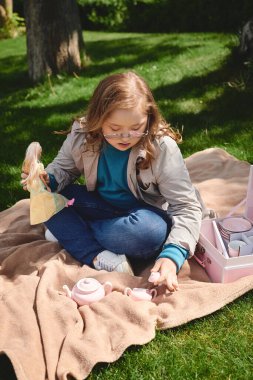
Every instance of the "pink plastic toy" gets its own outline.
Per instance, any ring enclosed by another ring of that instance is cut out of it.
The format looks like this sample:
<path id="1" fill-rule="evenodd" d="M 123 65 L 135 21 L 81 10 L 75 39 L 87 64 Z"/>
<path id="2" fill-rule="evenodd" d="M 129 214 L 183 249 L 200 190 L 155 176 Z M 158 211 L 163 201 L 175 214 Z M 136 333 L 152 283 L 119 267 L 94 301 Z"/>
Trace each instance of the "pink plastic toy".
<path id="1" fill-rule="evenodd" d="M 124 289 L 124 294 L 128 296 L 135 301 L 139 301 L 143 300 L 150 301 L 152 300 L 152 298 L 156 297 L 157 293 L 158 292 L 154 289 L 150 290 L 143 288 L 134 288 L 132 289 L 128 287 Z"/>
<path id="2" fill-rule="evenodd" d="M 160 272 L 151 272 L 150 277 L 149 275 L 148 281 L 153 283 L 157 281 L 160 277 Z"/>
<path id="3" fill-rule="evenodd" d="M 72 299 L 80 306 L 84 305 L 88 305 L 94 302 L 101 300 L 105 295 L 109 294 L 112 290 L 112 286 L 111 282 L 106 282 L 102 284 L 94 278 L 83 278 L 78 281 L 73 288 L 71 292 L 67 285 L 64 285 L 63 288 L 65 291 L 67 296 Z"/>

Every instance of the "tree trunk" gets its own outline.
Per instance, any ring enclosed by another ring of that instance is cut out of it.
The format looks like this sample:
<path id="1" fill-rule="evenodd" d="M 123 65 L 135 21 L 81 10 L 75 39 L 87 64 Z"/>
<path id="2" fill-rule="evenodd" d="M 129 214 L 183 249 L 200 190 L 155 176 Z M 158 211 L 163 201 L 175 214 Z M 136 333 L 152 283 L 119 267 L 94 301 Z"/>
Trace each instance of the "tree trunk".
<path id="1" fill-rule="evenodd" d="M 48 74 L 56 74 L 62 71 L 70 73 L 77 71 L 81 68 L 82 62 L 82 56 L 84 49 L 84 45 L 81 28 L 77 4 L 75 0 L 24 0 L 24 6 L 26 23 L 27 37 L 27 48 L 29 75 L 33 82 L 37 82 Z"/>

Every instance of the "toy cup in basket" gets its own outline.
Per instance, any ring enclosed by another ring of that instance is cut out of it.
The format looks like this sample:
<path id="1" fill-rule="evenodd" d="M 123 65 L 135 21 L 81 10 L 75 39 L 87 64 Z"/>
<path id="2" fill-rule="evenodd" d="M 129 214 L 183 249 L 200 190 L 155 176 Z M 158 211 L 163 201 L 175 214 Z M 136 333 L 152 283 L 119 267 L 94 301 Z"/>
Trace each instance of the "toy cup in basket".
<path id="1" fill-rule="evenodd" d="M 109 281 L 102 284 L 94 278 L 83 278 L 78 281 L 74 286 L 72 290 L 69 289 L 67 285 L 64 285 L 63 288 L 67 296 L 72 299 L 80 306 L 84 305 L 88 305 L 94 302 L 100 301 L 107 294 L 111 293 L 112 289 L 112 285 Z"/>
<path id="2" fill-rule="evenodd" d="M 40 160 L 42 152 L 42 148 L 38 142 L 33 142 L 27 147 L 25 158 L 22 167 L 22 171 L 27 174 L 27 178 L 24 181 L 23 185 L 25 185 L 30 193 L 30 224 L 33 225 L 45 222 L 55 214 L 60 211 L 65 207 L 72 206 L 74 202 L 74 199 L 69 200 L 62 195 L 52 192 L 44 178 L 45 174 L 44 165 Z"/>
<path id="3" fill-rule="evenodd" d="M 195 254 L 195 258 L 205 269 L 210 278 L 214 282 L 219 282 L 226 283 L 234 281 L 244 276 L 253 275 L 253 165 L 251 165 L 246 199 L 244 200 L 231 211 L 227 217 L 209 220 L 203 220 L 202 222 L 199 243 Z M 245 211 L 243 215 L 232 216 L 237 209 L 244 204 L 245 202 Z"/>

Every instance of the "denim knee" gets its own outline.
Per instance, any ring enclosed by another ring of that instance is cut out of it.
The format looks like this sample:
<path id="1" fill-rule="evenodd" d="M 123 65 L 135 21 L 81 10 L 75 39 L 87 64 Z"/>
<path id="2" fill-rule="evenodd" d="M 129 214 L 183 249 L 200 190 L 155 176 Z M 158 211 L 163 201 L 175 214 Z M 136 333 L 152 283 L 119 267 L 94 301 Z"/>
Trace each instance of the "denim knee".
<path id="1" fill-rule="evenodd" d="M 133 233 L 135 239 L 136 239 L 146 247 L 148 247 L 152 250 L 156 250 L 160 248 L 163 242 L 166 240 L 168 227 L 166 222 L 158 215 L 156 213 L 149 210 L 142 210 L 142 209 L 130 214 L 125 221 L 126 229 L 130 234 Z"/>
<path id="2" fill-rule="evenodd" d="M 144 209 L 140 209 L 129 214 L 129 215 L 109 220 L 92 222 L 91 227 L 97 240 L 107 249 L 119 254 L 124 253 L 130 256 L 148 256 L 161 248 L 162 245 L 166 239 L 168 231 L 168 226 L 165 220 L 154 212 Z"/>

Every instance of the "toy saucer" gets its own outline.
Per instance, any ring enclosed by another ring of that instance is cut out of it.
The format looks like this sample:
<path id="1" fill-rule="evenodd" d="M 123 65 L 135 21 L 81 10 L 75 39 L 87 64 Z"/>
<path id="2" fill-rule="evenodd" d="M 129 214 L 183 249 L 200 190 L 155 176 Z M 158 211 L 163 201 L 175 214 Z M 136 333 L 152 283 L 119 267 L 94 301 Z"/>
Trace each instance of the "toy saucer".
<path id="1" fill-rule="evenodd" d="M 227 218 L 221 221 L 220 224 L 223 230 L 225 230 L 231 232 L 244 232 L 249 230 L 252 228 L 252 224 L 247 220 L 243 218 L 239 217 L 230 217 L 232 218 Z"/>

